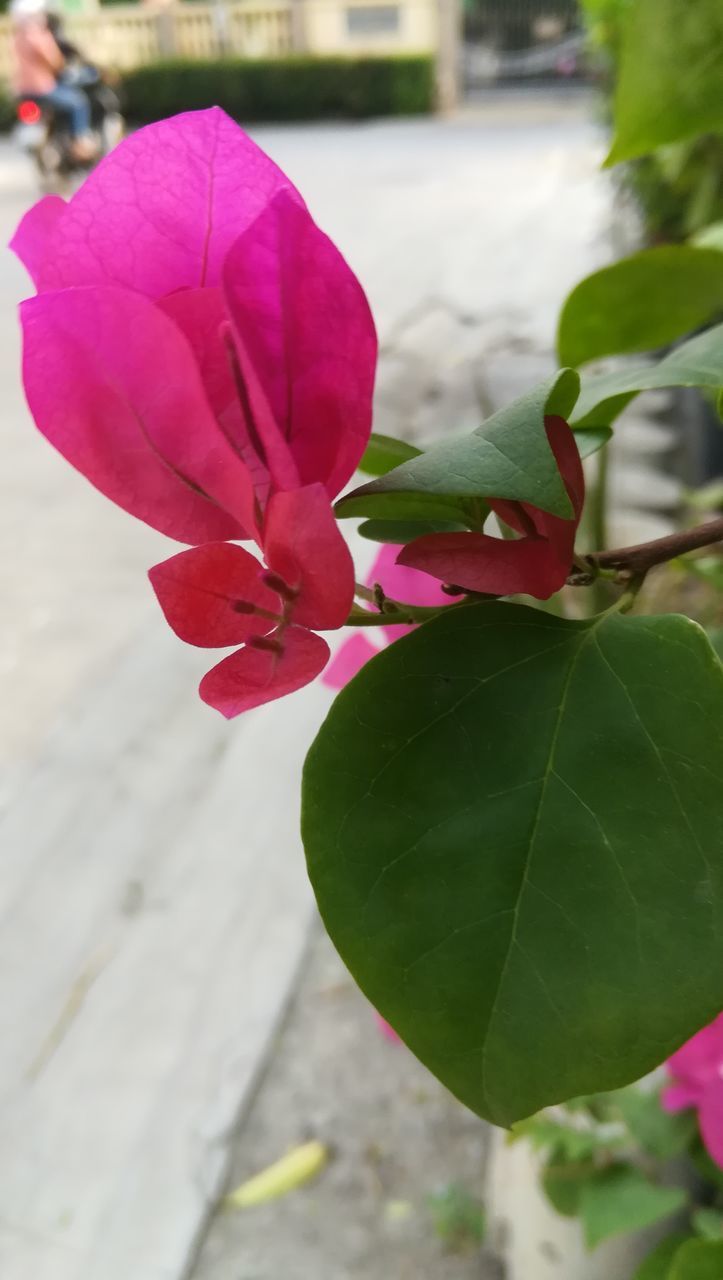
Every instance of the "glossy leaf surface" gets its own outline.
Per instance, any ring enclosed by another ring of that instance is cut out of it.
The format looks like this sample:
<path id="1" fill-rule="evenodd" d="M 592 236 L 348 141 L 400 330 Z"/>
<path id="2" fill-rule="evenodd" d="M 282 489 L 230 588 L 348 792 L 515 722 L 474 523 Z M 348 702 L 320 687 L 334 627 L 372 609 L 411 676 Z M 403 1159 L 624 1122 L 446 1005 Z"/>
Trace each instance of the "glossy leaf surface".
<path id="1" fill-rule="evenodd" d="M 338 698 L 308 756 L 304 784 L 303 829 L 310 875 L 330 936 L 365 993 L 424 1063 L 462 1100 L 481 1115 L 505 1126 L 559 1100 L 629 1084 L 654 1067 L 719 1011 L 723 936 L 723 816 L 719 802 L 723 763 L 723 671 L 701 629 L 684 618 L 611 617 L 576 623 L 517 605 L 494 602 L 462 607 L 420 628 L 368 663 Z"/>
<path id="2" fill-rule="evenodd" d="M 716 250 L 682 246 L 665 246 L 646 250 L 621 260 L 586 277 L 569 294 L 562 309 L 558 330 L 558 353 L 561 364 L 575 366 L 607 356 L 653 351 L 683 337 L 723 313 L 723 255 Z"/>

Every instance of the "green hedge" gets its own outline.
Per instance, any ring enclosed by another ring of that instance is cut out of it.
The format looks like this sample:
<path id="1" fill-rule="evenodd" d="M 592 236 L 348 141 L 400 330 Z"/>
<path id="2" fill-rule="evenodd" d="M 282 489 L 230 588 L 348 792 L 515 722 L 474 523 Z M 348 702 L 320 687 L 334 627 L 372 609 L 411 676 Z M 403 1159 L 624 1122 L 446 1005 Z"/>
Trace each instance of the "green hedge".
<path id="1" fill-rule="evenodd" d="M 124 102 L 126 117 L 133 123 L 148 123 L 185 110 L 219 105 L 240 122 L 294 120 L 341 117 L 352 118 L 426 113 L 432 109 L 434 98 L 434 68 L 431 56 L 395 57 L 292 57 L 281 59 L 172 60 L 156 63 L 127 73 L 124 78 Z"/>
<path id="2" fill-rule="evenodd" d="M 15 125 L 17 121 L 15 102 L 4 89 L 0 89 L 0 133 L 5 133 L 10 131 Z"/>

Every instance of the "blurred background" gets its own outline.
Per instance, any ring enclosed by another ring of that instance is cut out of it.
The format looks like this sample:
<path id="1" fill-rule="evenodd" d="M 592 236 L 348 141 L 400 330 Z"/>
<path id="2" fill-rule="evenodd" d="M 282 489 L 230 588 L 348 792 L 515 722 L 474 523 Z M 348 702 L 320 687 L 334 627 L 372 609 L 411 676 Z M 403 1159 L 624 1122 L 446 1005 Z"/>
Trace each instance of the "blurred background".
<path id="1" fill-rule="evenodd" d="M 206 659 L 177 643 L 158 615 L 144 572 L 171 551 L 164 539 L 105 502 L 37 436 L 23 402 L 15 306 L 30 290 L 22 268 L 6 253 L 0 265 L 0 363 L 4 388 L 0 480 L 0 912 L 0 1274 L 3 1280 L 379 1280 L 492 1279 L 502 1274 L 494 1240 L 484 1239 L 485 1126 L 453 1100 L 380 1025 L 322 936 L 305 879 L 298 829 L 299 768 L 332 694 L 319 685 L 228 725 L 195 697 Z M 372 304 L 382 342 L 374 428 L 418 442 L 466 430 L 553 371 L 559 309 L 575 281 L 637 246 L 681 241 L 723 216 L 720 137 L 696 138 L 675 157 L 649 157 L 603 173 L 623 0 L 469 0 L 461 9 L 454 0 L 185 0 L 182 4 L 66 2 L 58 11 L 67 37 L 112 88 L 129 128 L 184 110 L 221 103 L 287 172 L 360 277 Z M 687 392 L 684 414 L 661 391 L 634 402 L 611 458 L 611 543 L 668 532 L 689 489 L 718 475 L 720 448 L 707 403 Z M 5 240 L 42 190 L 81 181 L 22 147 L 13 92 L 13 18 L 2 16 L 0 31 L 0 227 Z M 223 1195 L 310 1138 L 319 1142 L 301 1186 L 252 1208 L 224 1208 Z"/>

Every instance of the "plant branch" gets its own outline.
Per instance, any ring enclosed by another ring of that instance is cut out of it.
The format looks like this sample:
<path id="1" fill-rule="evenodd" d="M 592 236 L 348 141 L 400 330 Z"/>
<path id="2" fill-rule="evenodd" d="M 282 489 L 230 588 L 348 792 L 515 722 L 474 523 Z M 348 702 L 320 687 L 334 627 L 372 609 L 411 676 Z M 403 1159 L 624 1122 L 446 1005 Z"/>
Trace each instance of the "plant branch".
<path id="1" fill-rule="evenodd" d="M 715 520 L 647 542 L 613 550 L 602 550 L 588 555 L 584 558 L 595 569 L 614 569 L 635 577 L 643 575 L 650 569 L 687 553 L 713 544 L 723 540 L 723 516 Z"/>
<path id="2" fill-rule="evenodd" d="M 414 625 L 438 616 L 452 609 L 457 609 L 467 601 L 461 601 L 453 605 L 431 606 L 406 605 L 386 599 L 383 611 L 376 612 L 354 609 L 343 625 L 350 626 L 371 626 Z"/>

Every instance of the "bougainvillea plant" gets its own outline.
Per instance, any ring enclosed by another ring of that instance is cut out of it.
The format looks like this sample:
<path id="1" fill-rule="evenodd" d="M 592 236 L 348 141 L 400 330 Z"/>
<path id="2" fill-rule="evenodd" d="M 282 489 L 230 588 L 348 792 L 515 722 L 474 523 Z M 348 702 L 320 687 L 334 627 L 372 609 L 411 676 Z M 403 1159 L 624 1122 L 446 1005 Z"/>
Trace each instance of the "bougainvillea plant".
<path id="1" fill-rule="evenodd" d="M 284 175 L 221 111 L 179 116 L 134 134 L 106 159 L 68 203 L 48 196 L 25 217 L 13 241 L 38 290 L 23 309 L 25 391 L 38 428 L 106 497 L 187 547 L 149 571 L 168 623 L 186 643 L 231 650 L 202 680 L 201 696 L 229 717 L 294 690 L 321 674 L 330 653 L 322 632 L 379 627 L 388 647 L 354 639 L 329 672 L 341 689 L 308 755 L 303 786 L 303 834 L 312 884 L 330 934 L 363 990 L 412 1050 L 474 1111 L 504 1126 L 558 1100 L 625 1085 L 660 1063 L 721 1011 L 723 952 L 723 669 L 703 630 L 684 616 L 634 614 L 639 586 L 654 567 L 722 538 L 722 519 L 648 544 L 614 550 L 584 542 L 582 458 L 604 445 L 618 405 L 646 385 L 723 384 L 721 326 L 691 340 L 657 365 L 584 378 L 569 368 L 460 438 L 451 430 L 424 453 L 369 433 L 377 342 L 361 286 Z M 356 516 L 386 547 L 369 580 L 358 584 L 344 532 Z M 373 477 L 343 493 L 358 465 Z M 602 582 L 609 596 L 595 613 L 589 601 Z"/>

